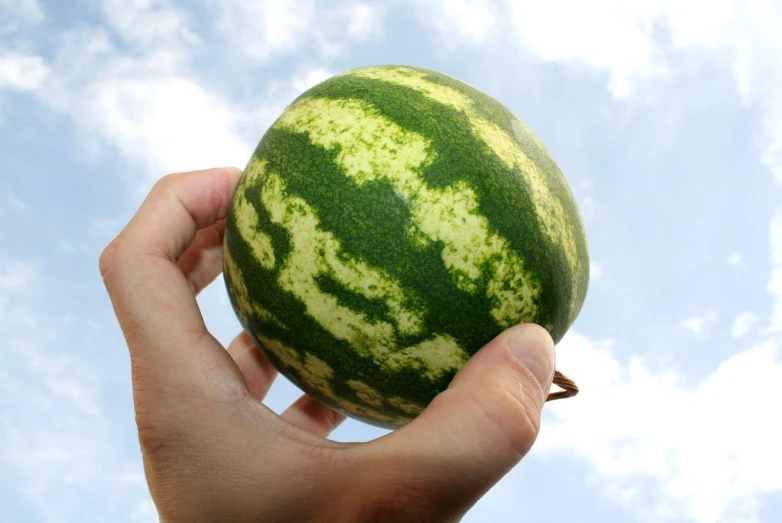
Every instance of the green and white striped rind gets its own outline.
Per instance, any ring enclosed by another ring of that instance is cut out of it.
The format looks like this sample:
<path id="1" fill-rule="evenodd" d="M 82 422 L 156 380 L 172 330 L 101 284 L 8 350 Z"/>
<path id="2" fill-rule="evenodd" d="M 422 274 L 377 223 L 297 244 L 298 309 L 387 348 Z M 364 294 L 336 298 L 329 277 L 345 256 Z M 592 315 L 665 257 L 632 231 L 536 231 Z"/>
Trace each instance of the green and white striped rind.
<path id="1" fill-rule="evenodd" d="M 305 92 L 290 105 L 260 141 L 239 182 L 229 214 L 225 240 L 224 273 L 230 299 L 241 323 L 273 364 L 303 390 L 338 411 L 375 425 L 392 428 L 408 423 L 447 385 L 466 360 L 502 330 L 520 322 L 540 323 L 558 341 L 574 321 L 585 299 L 589 273 L 587 243 L 578 207 L 559 168 L 533 133 L 501 103 L 461 81 L 429 70 L 398 66 L 377 66 L 352 70 L 331 78 Z"/>

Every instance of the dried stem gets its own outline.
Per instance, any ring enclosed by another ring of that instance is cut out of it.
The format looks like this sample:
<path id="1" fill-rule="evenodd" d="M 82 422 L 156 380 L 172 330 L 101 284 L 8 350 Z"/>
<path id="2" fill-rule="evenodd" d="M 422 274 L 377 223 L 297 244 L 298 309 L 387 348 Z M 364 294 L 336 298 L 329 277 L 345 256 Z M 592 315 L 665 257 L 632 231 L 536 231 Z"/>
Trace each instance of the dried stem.
<path id="1" fill-rule="evenodd" d="M 575 382 L 568 378 L 555 369 L 553 383 L 564 390 L 548 394 L 547 401 L 561 399 L 571 397 L 577 395 L 579 391 L 578 387 Z"/>

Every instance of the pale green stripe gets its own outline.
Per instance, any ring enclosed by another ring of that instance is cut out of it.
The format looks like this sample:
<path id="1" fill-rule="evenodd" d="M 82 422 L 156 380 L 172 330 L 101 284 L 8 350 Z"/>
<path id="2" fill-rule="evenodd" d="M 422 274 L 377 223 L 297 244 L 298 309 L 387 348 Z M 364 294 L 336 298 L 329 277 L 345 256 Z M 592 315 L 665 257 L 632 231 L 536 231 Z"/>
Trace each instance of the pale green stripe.
<path id="1" fill-rule="evenodd" d="M 236 226 L 245 243 L 250 247 L 253 255 L 260 265 L 267 269 L 273 269 L 275 264 L 275 256 L 271 238 L 259 228 L 259 217 L 253 206 L 242 194 L 236 196 L 232 202 L 233 208 L 233 215 Z M 248 184 L 262 174 L 263 170 L 262 164 L 251 161 L 244 171 L 245 184 Z"/>
<path id="2" fill-rule="evenodd" d="M 391 182 L 396 193 L 409 202 L 414 226 L 424 235 L 443 244 L 442 257 L 458 288 L 473 293 L 478 292 L 478 282 L 488 270 L 490 282 L 485 291 L 493 305 L 491 314 L 502 327 L 509 327 L 521 317 L 534 317 L 537 310 L 536 300 L 540 292 L 539 285 L 524 270 L 522 260 L 510 247 L 507 241 L 491 229 L 489 222 L 479 211 L 475 192 L 463 180 L 443 189 L 429 187 L 420 176 L 420 170 L 431 162 L 434 154 L 428 141 L 418 134 L 405 130 L 381 115 L 369 103 L 357 100 L 333 100 L 316 98 L 302 101 L 285 112 L 275 125 L 280 128 L 308 134 L 310 141 L 327 149 L 339 148 L 336 160 L 345 173 L 361 185 L 369 181 L 383 179 Z"/>
<path id="3" fill-rule="evenodd" d="M 267 170 L 263 162 L 253 158 L 250 168 L 264 172 L 261 199 L 272 221 L 286 229 L 290 236 L 291 251 L 281 267 L 278 279 L 280 286 L 303 302 L 309 315 L 335 337 L 346 341 L 361 355 L 372 358 L 380 365 L 392 370 L 413 367 L 433 379 L 460 367 L 469 355 L 448 335 L 438 335 L 415 346 L 403 347 L 398 337 L 420 334 L 423 327 L 422 310 L 417 310 L 414 299 L 407 296 L 400 283 L 387 274 L 347 255 L 342 249 L 340 243 L 331 232 L 322 230 L 316 212 L 301 198 L 287 193 L 283 180 L 276 173 Z M 340 303 L 336 297 L 321 290 L 316 280 L 320 275 L 328 275 L 350 290 L 370 299 L 384 301 L 393 323 L 369 318 L 361 311 L 354 310 Z"/>
<path id="4" fill-rule="evenodd" d="M 229 291 L 237 310 L 238 315 L 242 324 L 249 325 L 249 319 L 256 316 L 262 320 L 276 325 L 283 328 L 286 328 L 280 319 L 271 312 L 262 306 L 256 301 L 249 299 L 248 291 L 246 285 L 242 272 L 231 255 L 230 249 L 224 250 L 224 262 L 223 260 L 224 271 L 233 284 Z"/>
<path id="5" fill-rule="evenodd" d="M 582 271 L 581 261 L 578 255 L 574 226 L 581 225 L 570 223 L 560 201 L 552 191 L 546 175 L 525 153 L 517 141 L 499 126 L 483 117 L 476 110 L 472 99 L 458 90 L 445 85 L 433 82 L 426 78 L 425 72 L 409 68 L 397 67 L 369 67 L 349 71 L 344 75 L 373 79 L 408 87 L 443 104 L 454 108 L 462 112 L 467 116 L 474 134 L 478 137 L 509 167 L 518 169 L 526 181 L 533 194 L 532 200 L 536 210 L 536 215 L 543 229 L 554 244 L 562 246 L 569 266 L 574 289 L 578 287 L 578 278 Z M 515 131 L 535 139 L 541 150 L 546 150 L 534 134 L 528 131 L 523 123 L 515 118 L 513 125 Z M 577 293 L 574 293 L 570 306 L 570 321 L 574 319 L 577 306 Z"/>

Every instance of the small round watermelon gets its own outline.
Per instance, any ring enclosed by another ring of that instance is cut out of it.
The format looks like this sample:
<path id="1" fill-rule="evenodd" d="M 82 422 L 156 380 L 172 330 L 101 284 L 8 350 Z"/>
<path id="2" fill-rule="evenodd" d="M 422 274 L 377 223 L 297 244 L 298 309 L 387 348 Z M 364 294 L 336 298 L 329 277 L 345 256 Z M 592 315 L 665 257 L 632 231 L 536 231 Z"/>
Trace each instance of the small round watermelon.
<path id="1" fill-rule="evenodd" d="M 590 265 L 585 233 L 577 205 L 562 173 L 540 141 L 516 115 L 490 96 L 452 77 L 429 70 L 404 66 L 371 66 L 341 73 L 306 91 L 291 103 L 261 139 L 237 186 L 228 216 L 224 248 L 224 276 L 231 302 L 241 324 L 267 358 L 284 376 L 320 402 L 353 418 L 385 428 L 398 428 L 414 418 L 445 388 L 469 357 L 503 330 L 521 322 L 540 324 L 559 342 L 584 304 Z"/>

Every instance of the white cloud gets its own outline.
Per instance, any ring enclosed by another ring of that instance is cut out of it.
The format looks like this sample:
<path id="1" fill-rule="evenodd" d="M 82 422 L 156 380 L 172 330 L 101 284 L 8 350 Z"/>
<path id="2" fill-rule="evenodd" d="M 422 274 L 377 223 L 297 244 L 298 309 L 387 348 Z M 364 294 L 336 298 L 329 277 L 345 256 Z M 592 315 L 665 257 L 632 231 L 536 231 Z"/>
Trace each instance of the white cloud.
<path id="1" fill-rule="evenodd" d="M 62 398 L 73 407 L 82 413 L 92 417 L 96 416 L 101 413 L 96 400 L 97 394 L 96 386 L 97 376 L 86 364 L 76 362 L 67 356 L 58 356 L 53 358 L 50 354 L 42 354 L 33 344 L 18 342 L 13 349 L 16 353 L 18 370 L 23 368 L 37 377 L 49 392 L 52 398 Z"/>
<path id="2" fill-rule="evenodd" d="M 199 51 L 200 39 L 193 33 L 189 15 L 166 0 L 135 0 L 131 2 L 105 0 L 101 5 L 110 31 L 102 27 L 84 27 L 61 34 L 57 56 L 46 69 L 51 73 L 39 98 L 51 107 L 73 116 L 75 124 L 85 133 L 83 142 L 87 155 L 100 154 L 105 144 L 112 146 L 132 165 L 131 185 L 141 196 L 158 177 L 170 172 L 224 165 L 244 166 L 261 136 L 286 105 L 300 92 L 332 74 L 322 66 L 301 67 L 287 83 L 271 79 L 242 103 L 234 102 L 194 72 L 192 63 Z M 258 33 L 273 41 L 269 52 L 275 52 L 275 30 L 281 38 L 297 38 L 295 30 L 288 30 L 286 24 L 304 24 L 301 29 L 308 35 L 314 20 L 308 20 L 308 3 L 258 3 L 235 1 L 221 4 L 224 15 L 245 25 L 259 17 L 274 26 L 272 33 L 259 32 L 256 25 L 247 28 L 246 38 L 257 40 Z M 353 27 L 355 39 L 368 37 L 382 18 L 382 10 L 358 2 L 328 13 Z M 115 43 L 117 34 L 123 45 Z M 29 80 L 20 85 L 34 85 Z"/>
<path id="3" fill-rule="evenodd" d="M 214 2 L 218 15 L 218 25 L 233 48 L 237 49 L 258 62 L 265 63 L 284 56 L 303 51 L 307 56 L 316 57 L 320 56 L 335 57 L 349 41 L 360 41 L 383 34 L 384 6 L 362 2 L 349 2 L 339 6 L 329 2 L 314 0 L 280 0 L 272 2 L 258 2 L 251 0 L 232 0 L 223 2 Z"/>
<path id="4" fill-rule="evenodd" d="M 237 48 L 249 56 L 261 61 L 265 61 L 276 55 L 291 53 L 299 49 L 308 39 L 315 21 L 316 3 L 312 0 L 282 0 L 271 2 L 257 2 L 250 0 L 233 0 L 222 2 L 215 2 L 219 7 L 218 25 Z"/>
<path id="5" fill-rule="evenodd" d="M 0 50 L 0 89 L 4 88 L 13 90 L 24 91 L 36 91 L 41 89 L 43 84 L 49 73 L 49 69 L 40 56 L 20 54 Z"/>
<path id="6" fill-rule="evenodd" d="M 236 129 L 243 115 L 217 94 L 209 91 L 193 80 L 183 76 L 139 75 L 108 74 L 89 86 L 83 122 L 115 146 L 132 162 L 144 165 L 153 177 L 171 172 L 223 165 L 244 164 L 252 150 L 251 145 L 241 138 Z"/>
<path id="7" fill-rule="evenodd" d="M 3 413 L 0 423 L 0 473 L 10 488 L 8 495 L 27 498 L 43 515 L 42 522 L 84 521 L 84 506 L 90 506 L 90 516 L 98 520 L 117 518 L 116 514 L 138 508 L 140 515 L 149 498 L 137 453 L 127 460 L 117 447 L 117 427 L 110 424 L 101 407 L 101 375 L 96 365 L 80 358 L 72 343 L 79 345 L 84 341 L 82 334 L 46 317 L 41 301 L 28 291 L 40 280 L 41 273 L 29 262 L 5 259 L 0 265 L 0 339 L 4 340 L 0 354 L 0 409 Z"/>
<path id="8" fill-rule="evenodd" d="M 667 74 L 667 69 L 660 50 L 651 37 L 659 11 L 651 2 L 620 3 L 615 0 L 598 0 L 587 3 L 571 0 L 557 0 L 549 2 L 536 2 L 529 0 L 482 0 L 475 2 L 443 0 L 428 0 L 424 2 L 407 2 L 414 8 L 425 25 L 432 27 L 447 48 L 453 48 L 464 43 L 471 44 L 482 43 L 499 36 L 512 43 L 517 43 L 541 60 L 567 63 L 593 68 L 608 73 L 610 89 L 618 96 L 626 96 L 630 93 L 633 80 Z"/>
<path id="9" fill-rule="evenodd" d="M 704 339 L 708 338 L 709 330 L 710 327 L 718 318 L 716 311 L 711 311 L 701 316 L 696 316 L 685 320 L 681 322 L 681 325 L 689 330 L 699 339 Z"/>
<path id="10" fill-rule="evenodd" d="M 12 291 L 21 291 L 28 287 L 36 278 L 36 269 L 34 264 L 27 262 L 11 258 L 6 255 L 0 257 L 0 292 L 5 293 Z"/>
<path id="11" fill-rule="evenodd" d="M 36 322 L 35 317 L 27 308 L 20 305 L 19 298 L 32 295 L 38 279 L 38 267 L 33 263 L 13 258 L 4 254 L 0 254 L 0 339 L 4 338 L 3 331 L 11 328 L 30 329 L 34 327 Z M 4 350 L 9 350 L 4 346 Z"/>
<path id="12" fill-rule="evenodd" d="M 357 40 L 363 40 L 382 35 L 384 31 L 384 10 L 382 6 L 375 6 L 362 2 L 358 2 L 353 4 L 349 4 L 346 8 L 348 12 L 348 24 L 347 35 Z"/>
<path id="13" fill-rule="evenodd" d="M 597 263 L 593 261 L 590 261 L 590 281 L 596 281 L 602 279 L 603 273 L 602 265 Z"/>
<path id="14" fill-rule="evenodd" d="M 593 215 L 596 211 L 598 207 L 597 202 L 593 196 L 587 195 L 582 199 L 581 204 L 579 208 L 583 216 L 588 216 Z"/>
<path id="15" fill-rule="evenodd" d="M 571 455 L 589 465 L 594 487 L 614 503 L 624 505 L 648 521 L 684 521 L 711 523 L 718 521 L 759 521 L 761 501 L 767 493 L 782 493 L 782 480 L 776 463 L 782 463 L 782 425 L 773 413 L 777 412 L 778 385 L 782 380 L 782 297 L 782 208 L 773 217 L 770 229 L 772 268 L 769 290 L 775 300 L 770 325 L 762 342 L 723 361 L 711 374 L 696 383 L 687 382 L 683 376 L 667 367 L 654 369 L 636 355 L 623 365 L 614 355 L 612 342 L 596 343 L 583 336 L 570 332 L 558 346 L 558 366 L 577 382 L 582 390 L 575 400 L 554 403 L 546 409 L 554 420 L 546 422 L 535 449 L 545 455 Z M 747 311 L 734 318 L 731 335 L 738 340 L 745 336 L 759 320 L 756 314 Z M 716 310 L 683 323 L 699 337 L 707 335 L 709 326 L 717 320 Z M 741 256 L 733 256 L 735 263 L 741 263 Z"/>
<path id="16" fill-rule="evenodd" d="M 439 34 L 441 42 L 446 48 L 453 49 L 462 43 L 475 44 L 485 42 L 495 35 L 495 30 L 499 20 L 497 4 L 492 0 L 425 0 L 408 2 L 415 10 L 419 18 L 424 25 L 432 28 Z"/>
<path id="17" fill-rule="evenodd" d="M 6 199 L 8 206 L 8 208 L 13 211 L 20 211 L 25 210 L 28 206 L 26 202 L 18 197 L 14 193 L 9 193 L 6 195 Z"/>
<path id="18" fill-rule="evenodd" d="M 188 71 L 190 54 L 199 40 L 191 30 L 188 15 L 165 0 L 136 0 L 132 1 L 106 0 L 101 4 L 108 24 L 130 48 L 130 52 L 120 52 L 107 33 L 99 29 L 68 35 L 64 49 L 59 58 L 57 71 L 62 81 L 61 88 L 57 94 L 58 106 L 74 115 L 79 125 L 92 136 L 97 136 L 116 147 L 131 163 L 142 167 L 144 186 L 167 172 L 245 163 L 252 149 L 251 145 L 241 138 L 237 127 L 250 115 L 205 86 Z M 82 69 L 74 71 L 68 64 L 78 54 Z"/>
<path id="19" fill-rule="evenodd" d="M 694 317 L 687 320 L 684 320 L 681 324 L 697 335 L 701 334 L 706 327 L 706 321 L 702 318 L 698 317 Z"/>
<path id="20" fill-rule="evenodd" d="M 760 107 L 767 136 L 763 160 L 782 184 L 782 63 L 778 58 L 782 53 L 782 4 L 768 0 L 753 2 L 734 2 L 729 0 L 682 2 L 670 0 L 648 0 L 630 3 L 613 0 L 600 0 L 587 4 L 570 0 L 556 2 L 513 2 L 518 37 L 544 59 L 580 63 L 609 73 L 609 86 L 618 97 L 628 94 L 637 80 L 667 75 L 669 71 L 666 36 L 672 41 L 674 49 L 725 63 L 733 68 L 738 86 L 746 102 Z"/>
<path id="21" fill-rule="evenodd" d="M 770 320 L 769 331 L 774 332 L 782 331 L 782 208 L 776 210 L 776 212 L 770 223 L 770 237 L 772 262 L 772 269 L 768 289 L 772 296 L 773 300 L 773 312 Z"/>
<path id="22" fill-rule="evenodd" d="M 321 67 L 316 67 L 316 68 L 306 71 L 292 79 L 291 86 L 295 93 L 300 93 L 307 90 L 330 77 L 334 74 L 325 68 Z"/>
<path id="23" fill-rule="evenodd" d="M 430 0 L 411 4 L 416 15 L 451 45 L 481 43 L 497 35 L 512 39 L 543 60 L 568 63 L 606 72 L 611 90 L 618 96 L 627 96 L 642 79 L 669 74 L 669 64 L 660 29 L 665 28 L 677 49 L 714 57 L 733 65 L 746 102 L 760 104 L 768 110 L 765 125 L 770 137 L 765 159 L 774 169 L 776 151 L 782 139 L 782 95 L 772 87 L 782 82 L 782 66 L 775 65 L 777 35 L 782 31 L 774 6 L 749 7 L 722 1 L 695 8 L 667 0 L 653 0 L 621 5 L 614 0 L 601 0 L 588 4 L 563 0 L 552 3 Z M 70 93 L 91 92 L 85 106 L 73 111 L 92 129 L 100 132 L 137 162 L 141 151 L 147 158 L 147 168 L 165 171 L 215 162 L 243 163 L 257 136 L 248 142 L 239 129 L 250 120 L 245 107 L 237 107 L 189 72 L 190 60 L 201 44 L 191 27 L 190 15 L 166 1 L 135 0 L 131 2 L 104 0 L 103 11 L 114 32 L 134 50 L 129 54 L 118 53 L 104 32 L 96 31 L 92 43 L 81 42 L 93 51 L 81 49 L 76 61 L 94 65 L 77 75 L 80 81 L 69 83 Z M 382 33 L 385 7 L 355 1 L 339 8 L 317 0 L 268 2 L 233 0 L 213 4 L 218 22 L 231 46 L 262 63 L 300 51 L 314 58 L 336 56 L 348 43 Z M 16 58 L 4 76 L 6 84 L 27 89 L 39 87 L 48 70 L 40 58 L 30 57 L 21 66 Z M 61 91 L 47 96 L 61 107 L 73 107 Z M 63 61 L 57 71 L 72 78 L 73 59 Z M 325 70 L 321 64 L 311 69 Z"/>
<path id="24" fill-rule="evenodd" d="M 44 18 L 44 13 L 38 0 L 0 0 L 0 34 L 16 30 L 24 26 L 33 25 L 41 22 Z"/>
<path id="25" fill-rule="evenodd" d="M 5 478 L 14 478 L 14 495 L 27 497 L 44 515 L 42 521 L 53 522 L 84 521 L 84 506 L 90 505 L 90 516 L 98 520 L 111 520 L 126 509 L 140 506 L 149 496 L 139 464 L 121 459 L 111 444 L 114 435 L 102 420 L 88 421 L 77 415 L 63 413 L 63 405 L 57 402 L 48 405 L 25 398 L 22 404 L 28 411 L 24 414 L 15 409 L 6 415 L 0 424 L 2 448 L 0 452 L 0 470 Z M 20 395 L 31 394 L 31 388 L 25 387 L 15 391 Z M 129 476 L 137 476 L 137 481 L 128 481 Z"/>
<path id="26" fill-rule="evenodd" d="M 154 179 L 167 173 L 215 166 L 232 165 L 244 167 L 259 139 L 284 108 L 297 94 L 332 75 L 321 66 L 302 70 L 287 82 L 271 81 L 247 103 L 234 103 L 217 91 L 206 87 L 199 79 L 188 73 L 164 74 L 157 71 L 155 66 L 141 60 L 118 58 L 113 66 L 100 71 L 81 89 L 89 95 L 81 98 L 70 110 L 90 136 L 97 136 L 112 145 L 134 165 L 143 167 L 142 185 L 139 190 L 146 190 Z"/>
<path id="27" fill-rule="evenodd" d="M 629 95 L 633 79 L 662 75 L 667 70 L 651 37 L 656 13 L 647 3 L 621 4 L 613 0 L 600 0 L 587 3 L 568 0 L 548 2 L 509 2 L 510 15 L 517 38 L 536 55 L 546 61 L 556 61 L 588 66 L 609 73 L 609 85 L 614 94 L 621 97 Z"/>
<path id="28" fill-rule="evenodd" d="M 743 265 L 744 261 L 743 253 L 739 251 L 735 251 L 726 259 L 726 263 L 731 266 L 738 266 Z"/>
<path id="29" fill-rule="evenodd" d="M 611 93 L 620 98 L 630 96 L 647 80 L 667 77 L 675 73 L 671 68 L 672 57 L 686 54 L 698 60 L 708 60 L 724 64 L 733 69 L 737 85 L 746 103 L 759 107 L 765 134 L 763 160 L 772 171 L 777 181 L 782 184 L 782 64 L 778 57 L 782 55 L 782 4 L 771 0 L 740 2 L 729 0 L 679 2 L 672 0 L 644 0 L 633 2 L 614 0 L 596 0 L 589 2 L 574 0 L 556 0 L 545 2 L 529 0 L 474 1 L 428 0 L 424 2 L 407 2 L 448 48 L 484 42 L 496 34 L 506 43 L 516 43 L 541 60 L 568 64 L 605 73 Z"/>
<path id="30" fill-rule="evenodd" d="M 551 404 L 546 409 L 551 417 L 545 423 L 534 451 L 549 454 L 571 455 L 588 464 L 594 476 L 594 488 L 616 503 L 631 505 L 632 511 L 649 510 L 642 516 L 649 521 L 691 521 L 701 523 L 731 520 L 757 521 L 759 501 L 764 494 L 782 490 L 782 477 L 772 463 L 782 463 L 782 426 L 772 413 L 777 411 L 778 384 L 782 378 L 782 357 L 779 341 L 770 339 L 725 361 L 709 376 L 698 383 L 688 384 L 678 373 L 667 369 L 655 370 L 636 356 L 624 365 L 613 356 L 611 343 L 595 343 L 583 336 L 571 333 L 558 345 L 558 366 L 579 384 L 581 392 L 575 399 Z M 653 503 L 649 505 L 647 495 L 653 495 Z"/>
<path id="31" fill-rule="evenodd" d="M 189 17 L 184 10 L 173 7 L 169 0 L 102 0 L 102 8 L 108 23 L 121 38 L 135 47 L 147 50 L 155 48 L 165 47 L 169 49 L 197 44 L 201 41 L 191 30 Z"/>
<path id="32" fill-rule="evenodd" d="M 782 184 L 782 89 L 782 64 L 778 58 L 782 53 L 782 40 L 779 36 L 782 32 L 782 6 L 777 2 L 765 0 L 756 2 L 736 3 L 742 9 L 736 14 L 741 16 L 732 28 L 739 34 L 737 39 L 729 33 L 722 33 L 728 38 L 735 38 L 733 67 L 741 92 L 747 102 L 756 104 L 762 110 L 762 118 L 768 134 L 763 159 L 772 171 L 777 182 Z"/>
<path id="33" fill-rule="evenodd" d="M 757 315 L 751 312 L 747 311 L 740 314 L 735 317 L 732 325 L 731 332 L 732 337 L 736 339 L 741 339 L 753 328 L 759 319 Z"/>
<path id="34" fill-rule="evenodd" d="M 100 28 L 81 28 L 61 35 L 58 53 L 51 67 L 51 80 L 41 94 L 42 101 L 55 109 L 73 116 L 76 126 L 84 132 L 84 143 L 88 153 L 101 150 L 104 144 L 110 144 L 135 167 L 131 185 L 143 192 L 157 178 L 169 172 L 223 165 L 244 165 L 255 146 L 242 135 L 241 126 L 263 125 L 267 119 L 261 104 L 251 110 L 232 103 L 215 90 L 208 87 L 190 71 L 190 54 L 194 52 L 188 45 L 198 41 L 189 28 L 187 15 L 163 2 L 135 1 L 130 3 L 109 0 L 102 4 L 113 33 Z M 115 46 L 111 34 L 119 34 L 126 45 Z M 259 136 L 263 129 L 252 131 Z"/>
<path id="35" fill-rule="evenodd" d="M 300 52 L 310 68 L 292 67 L 297 71 L 289 82 L 263 75 L 264 92 L 236 104 L 197 71 L 193 60 L 204 48 L 190 15 L 167 0 L 107 0 L 101 5 L 109 27 L 74 30 L 58 40 L 58 57 L 49 63 L 34 54 L 0 52 L 0 88 L 38 93 L 47 103 L 72 116 L 86 135 L 110 144 L 150 181 L 165 172 L 230 163 L 242 166 L 259 136 L 291 97 L 332 74 L 320 62 L 355 42 L 370 39 L 384 32 L 385 8 L 358 1 L 336 9 L 316 0 L 267 2 L 240 0 L 212 3 L 231 47 L 263 64 Z M 774 425 L 771 383 L 780 383 L 780 341 L 769 340 L 724 362 L 713 374 L 697 384 L 685 384 L 683 377 L 669 370 L 655 371 L 636 357 L 624 366 L 611 352 L 611 344 L 596 344 L 572 333 L 560 346 L 560 367 L 575 377 L 583 392 L 574 400 L 550 405 L 556 423 L 545 426 L 536 451 L 572 454 L 591 466 L 602 490 L 611 498 L 629 504 L 649 491 L 637 485 L 650 479 L 662 510 L 655 519 L 723 520 L 729 516 L 751 520 L 759 495 L 782 487 L 764 466 L 779 460 L 780 428 Z M 450 46 L 484 43 L 507 37 L 541 59 L 604 72 L 614 95 L 630 96 L 646 79 L 669 75 L 668 36 L 674 51 L 730 64 L 745 103 L 758 105 L 768 137 L 764 159 L 782 182 L 782 85 L 779 3 L 761 2 L 644 0 L 634 3 L 600 0 L 588 4 L 560 1 L 555 3 L 430 0 L 406 4 Z M 0 339 L 13 341 L 14 350 L 0 351 L 0 396 L 17 401 L 0 424 L 0 474 L 20 479 L 21 488 L 44 507 L 50 521 L 65 520 L 79 501 L 73 488 L 95 489 L 94 477 L 107 484 L 98 493 L 121 492 L 133 520 L 155 516 L 136 462 L 129 465 L 110 444 L 113 429 L 103 417 L 98 370 L 75 357 L 57 357 L 68 344 L 59 343 L 51 349 L 22 333 L 53 324 L 18 300 L 37 280 L 36 268 L 19 260 L 0 259 Z M 782 213 L 772 225 L 773 273 L 768 286 L 775 303 L 770 330 L 782 330 Z M 0 0 L 0 33 L 14 25 L 39 23 L 44 15 L 36 0 Z M 697 336 L 705 338 L 717 315 L 712 312 L 683 322 Z M 124 221 L 96 221 L 89 233 L 111 235 Z M 732 334 L 739 339 L 752 327 L 745 313 L 733 319 Z M 726 260 L 729 265 L 743 265 L 743 255 L 737 251 Z M 84 318 L 71 319 L 57 328 L 84 326 Z M 593 264 L 592 278 L 602 278 L 601 265 Z M 732 397 L 737 390 L 752 391 L 753 397 Z M 13 367 L 22 376 L 9 376 Z"/>

